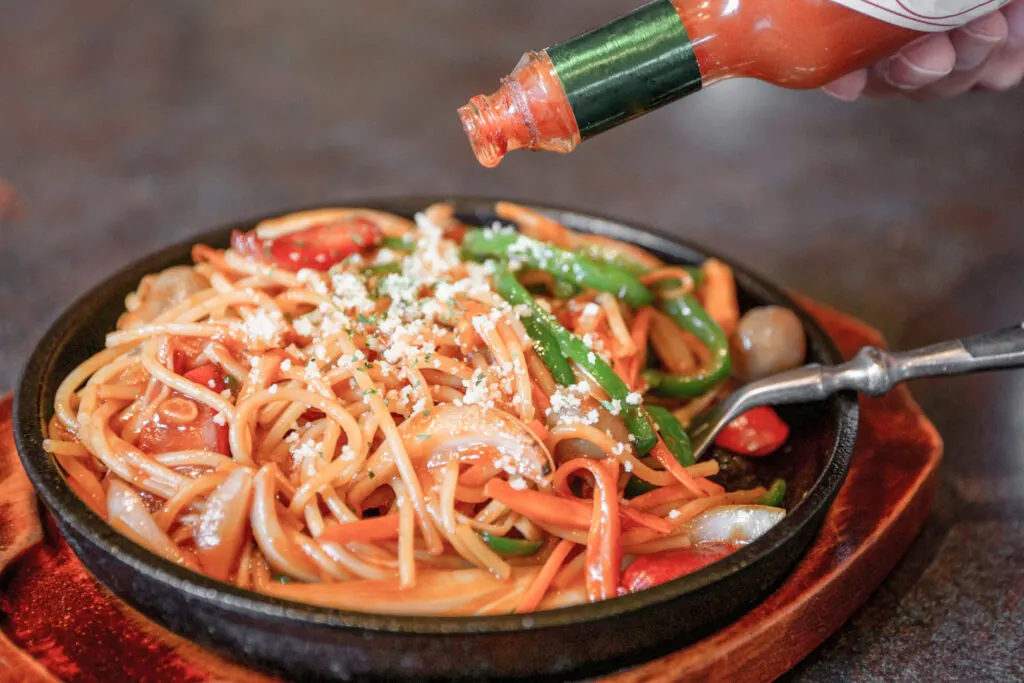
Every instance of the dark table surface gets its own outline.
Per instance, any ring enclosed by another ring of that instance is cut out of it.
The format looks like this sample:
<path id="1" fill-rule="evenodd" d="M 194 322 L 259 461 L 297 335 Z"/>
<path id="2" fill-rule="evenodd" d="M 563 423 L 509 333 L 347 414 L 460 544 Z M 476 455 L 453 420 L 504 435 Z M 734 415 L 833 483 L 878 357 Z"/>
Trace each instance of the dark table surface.
<path id="1" fill-rule="evenodd" d="M 490 172 L 475 165 L 453 112 L 468 96 L 492 87 L 526 49 L 542 47 L 623 11 L 631 0 L 521 0 L 515 3 L 375 0 L 340 2 L 249 0 L 172 2 L 0 0 L 0 174 L 15 188 L 24 206 L 20 220 L 0 220 L 0 389 L 12 387 L 31 346 L 62 308 L 107 274 L 146 253 L 219 223 L 299 205 L 400 193 L 487 194 L 569 205 L 629 218 L 683 235 L 874 324 L 901 348 L 1018 322 L 1024 317 L 1024 90 L 925 105 L 896 101 L 843 104 L 818 93 L 792 93 L 749 82 L 724 84 L 599 138 L 568 156 L 518 154 Z M 948 444 L 939 501 L 921 536 L 885 583 L 851 621 L 788 676 L 792 681 L 1024 681 L 1024 375 L 1003 374 L 918 384 L 914 391 Z"/>

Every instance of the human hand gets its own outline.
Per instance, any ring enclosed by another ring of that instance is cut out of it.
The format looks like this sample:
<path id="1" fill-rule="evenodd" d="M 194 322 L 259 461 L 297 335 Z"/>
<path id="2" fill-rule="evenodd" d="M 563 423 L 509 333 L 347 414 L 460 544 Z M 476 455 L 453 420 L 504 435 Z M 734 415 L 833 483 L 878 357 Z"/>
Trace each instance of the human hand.
<path id="1" fill-rule="evenodd" d="M 962 27 L 946 33 L 929 34 L 905 46 L 899 53 L 868 68 L 846 75 L 824 87 L 825 92 L 839 99 L 854 100 L 862 95 L 875 96 L 903 95 L 912 99 L 941 99 L 953 97 L 971 90 L 1002 91 L 1015 87 L 1024 79 L 1024 0 L 1013 0 L 998 11 L 974 20 Z"/>

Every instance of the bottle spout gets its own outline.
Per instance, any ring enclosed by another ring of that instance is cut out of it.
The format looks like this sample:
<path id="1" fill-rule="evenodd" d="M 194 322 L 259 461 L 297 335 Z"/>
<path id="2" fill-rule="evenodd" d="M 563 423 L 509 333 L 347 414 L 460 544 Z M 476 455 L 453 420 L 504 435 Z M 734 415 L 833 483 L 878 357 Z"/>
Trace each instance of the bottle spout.
<path id="1" fill-rule="evenodd" d="M 458 113 L 474 154 L 481 165 L 488 168 L 496 167 L 508 151 L 508 139 L 502 115 L 498 110 L 493 99 L 481 94 L 475 96 L 464 106 L 459 108 Z"/>
<path id="2" fill-rule="evenodd" d="M 458 112 L 476 158 L 485 167 L 494 168 L 508 152 L 519 149 L 569 152 L 580 141 L 579 130 L 564 91 L 546 53 L 531 52 L 526 54 L 510 75 L 502 79 L 499 89 L 490 95 L 475 95 Z"/>

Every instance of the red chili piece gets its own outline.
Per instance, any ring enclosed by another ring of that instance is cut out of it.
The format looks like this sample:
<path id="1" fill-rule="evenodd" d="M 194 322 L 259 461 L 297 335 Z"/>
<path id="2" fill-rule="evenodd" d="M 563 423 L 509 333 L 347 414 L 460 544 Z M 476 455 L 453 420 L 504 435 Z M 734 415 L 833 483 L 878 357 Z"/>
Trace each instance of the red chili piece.
<path id="1" fill-rule="evenodd" d="M 751 410 L 732 421 L 718 436 L 715 443 L 724 449 L 747 456 L 763 456 L 772 453 L 784 444 L 788 437 L 789 427 L 781 420 L 773 409 L 767 406 L 762 406 Z"/>
<path id="2" fill-rule="evenodd" d="M 299 232 L 284 235 L 274 239 L 261 239 L 253 230 L 245 233 L 235 231 L 232 235 L 231 246 L 241 254 L 266 262 L 271 262 L 287 270 L 294 272 L 304 268 L 325 271 L 351 255 L 379 245 L 383 239 L 383 234 L 379 226 L 364 218 L 356 217 L 344 221 L 317 224 Z"/>
<path id="3" fill-rule="evenodd" d="M 724 557 L 734 551 L 738 546 L 722 543 L 710 543 L 688 548 L 639 556 L 624 570 L 620 585 L 620 594 L 632 593 L 653 587 L 696 571 Z"/>

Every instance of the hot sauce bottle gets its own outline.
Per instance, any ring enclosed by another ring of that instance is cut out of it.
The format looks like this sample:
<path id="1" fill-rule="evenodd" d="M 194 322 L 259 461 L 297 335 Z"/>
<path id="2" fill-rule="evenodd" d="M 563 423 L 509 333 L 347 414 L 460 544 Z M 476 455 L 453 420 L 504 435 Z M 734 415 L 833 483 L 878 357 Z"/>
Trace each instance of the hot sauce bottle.
<path id="1" fill-rule="evenodd" d="M 524 149 L 569 152 L 581 141 L 724 79 L 742 77 L 754 78 L 791 89 L 814 89 L 886 57 L 925 32 L 950 30 L 1006 4 L 1006 0 L 656 0 L 623 17 L 541 52 L 527 52 L 494 95 L 477 95 L 458 111 L 478 161 L 489 168 L 495 166 L 509 150 Z"/>

